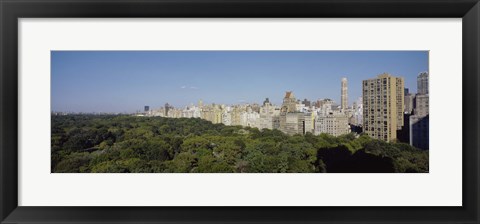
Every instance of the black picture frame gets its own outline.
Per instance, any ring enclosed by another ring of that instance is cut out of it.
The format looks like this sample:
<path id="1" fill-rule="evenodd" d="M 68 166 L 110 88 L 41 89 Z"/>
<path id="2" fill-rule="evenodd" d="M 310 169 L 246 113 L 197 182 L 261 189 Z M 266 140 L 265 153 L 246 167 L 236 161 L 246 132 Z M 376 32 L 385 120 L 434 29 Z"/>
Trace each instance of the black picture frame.
<path id="1" fill-rule="evenodd" d="M 479 169 L 480 159 L 478 151 L 479 124 L 478 115 L 479 100 L 480 50 L 480 5 L 477 0 L 255 0 L 120 0 L 116 1 L 102 0 L 0 0 L 1 25 L 0 84 L 0 217 L 1 223 L 479 223 Z M 288 17 L 407 18 L 462 18 L 463 64 L 463 115 L 463 206 L 459 207 L 28 207 L 18 206 L 18 157 L 17 152 L 18 142 L 18 22 L 18 18 L 73 18 L 75 17 L 97 18 L 166 17 L 209 17 L 216 18 L 239 17 L 279 18 Z"/>

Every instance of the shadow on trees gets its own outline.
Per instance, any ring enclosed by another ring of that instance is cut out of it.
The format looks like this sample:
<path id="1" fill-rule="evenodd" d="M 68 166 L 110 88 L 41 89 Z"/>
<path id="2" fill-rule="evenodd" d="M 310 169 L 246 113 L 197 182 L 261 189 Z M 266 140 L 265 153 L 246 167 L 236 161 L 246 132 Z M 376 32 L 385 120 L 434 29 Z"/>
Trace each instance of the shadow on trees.
<path id="1" fill-rule="evenodd" d="M 327 173 L 391 173 L 395 172 L 392 158 L 386 157 L 378 156 L 368 153 L 366 153 L 364 149 L 359 150 L 353 153 L 346 147 L 342 145 L 342 146 L 335 147 L 331 148 L 319 149 L 317 155 L 317 159 L 322 160 L 325 165 Z"/>

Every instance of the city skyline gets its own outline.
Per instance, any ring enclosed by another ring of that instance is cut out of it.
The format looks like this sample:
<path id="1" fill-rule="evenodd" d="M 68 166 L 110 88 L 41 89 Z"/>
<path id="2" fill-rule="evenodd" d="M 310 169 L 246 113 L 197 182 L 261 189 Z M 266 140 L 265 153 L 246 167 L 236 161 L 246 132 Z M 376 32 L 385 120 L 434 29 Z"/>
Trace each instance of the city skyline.
<path id="1" fill-rule="evenodd" d="M 340 87 L 342 78 L 348 78 L 348 106 L 362 96 L 362 80 L 372 78 L 385 72 L 405 78 L 405 87 L 416 93 L 417 77 L 420 72 L 428 71 L 428 51 L 422 51 L 51 51 L 52 87 L 52 111 L 81 112 L 131 113 L 140 110 L 147 104 L 151 109 L 162 107 L 166 103 L 179 108 L 202 101 L 206 104 L 214 103 L 230 105 L 248 103 L 261 103 L 268 97 L 273 104 L 280 105 L 285 91 L 294 91 L 299 100 L 307 99 L 313 101 L 323 98 L 329 98 L 340 104 Z"/>

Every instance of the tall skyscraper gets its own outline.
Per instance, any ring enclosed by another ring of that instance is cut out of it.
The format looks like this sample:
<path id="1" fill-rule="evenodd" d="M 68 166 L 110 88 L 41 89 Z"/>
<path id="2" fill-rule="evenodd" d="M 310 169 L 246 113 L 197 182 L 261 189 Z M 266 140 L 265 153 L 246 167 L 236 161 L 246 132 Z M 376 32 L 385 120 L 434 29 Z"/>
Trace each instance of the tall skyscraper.
<path id="1" fill-rule="evenodd" d="M 417 86 L 418 92 L 414 99 L 414 105 L 413 114 L 409 120 L 410 144 L 418 148 L 429 150 L 429 96 L 428 83 L 429 81 L 428 72 L 421 72 L 417 78 Z"/>
<path id="2" fill-rule="evenodd" d="M 150 109 L 149 106 L 144 106 L 144 112 L 149 112 Z"/>
<path id="3" fill-rule="evenodd" d="M 348 93 L 347 78 L 342 78 L 341 81 L 341 108 L 342 110 L 346 110 L 348 107 Z"/>
<path id="4" fill-rule="evenodd" d="M 396 131 L 401 129 L 403 125 L 404 99 L 404 80 L 400 77 L 395 77 L 389 74 L 385 73 L 380 75 L 376 78 L 363 81 L 362 89 L 363 95 L 363 114 L 364 132 L 373 138 L 388 141 L 393 140 L 397 138 L 397 133 Z"/>
<path id="5" fill-rule="evenodd" d="M 428 94 L 429 92 L 429 76 L 428 72 L 422 72 L 418 75 L 417 80 L 417 93 L 420 94 Z"/>

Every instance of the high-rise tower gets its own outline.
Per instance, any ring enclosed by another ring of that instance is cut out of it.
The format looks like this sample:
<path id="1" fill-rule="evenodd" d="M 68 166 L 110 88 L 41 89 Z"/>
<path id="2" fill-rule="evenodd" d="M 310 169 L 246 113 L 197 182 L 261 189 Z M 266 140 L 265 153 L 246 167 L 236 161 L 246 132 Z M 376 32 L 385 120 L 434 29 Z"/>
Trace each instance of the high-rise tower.
<path id="1" fill-rule="evenodd" d="M 409 120 L 410 130 L 410 144 L 418 148 L 429 150 L 429 76 L 428 72 L 423 72 L 418 75 L 417 80 L 417 93 L 414 98 L 413 107 L 414 105 L 413 114 Z"/>
<path id="2" fill-rule="evenodd" d="M 429 76 L 428 72 L 422 72 L 418 75 L 417 80 L 417 93 L 420 94 L 429 94 Z"/>
<path id="3" fill-rule="evenodd" d="M 345 111 L 348 107 L 348 93 L 347 78 L 342 78 L 341 81 L 341 109 Z"/>
<path id="4" fill-rule="evenodd" d="M 364 132 L 373 138 L 388 141 L 393 140 L 397 138 L 397 133 L 396 131 L 401 129 L 403 125 L 404 101 L 404 78 L 391 76 L 390 74 L 384 73 L 373 79 L 363 80 L 362 90 L 363 92 L 363 114 Z"/>

